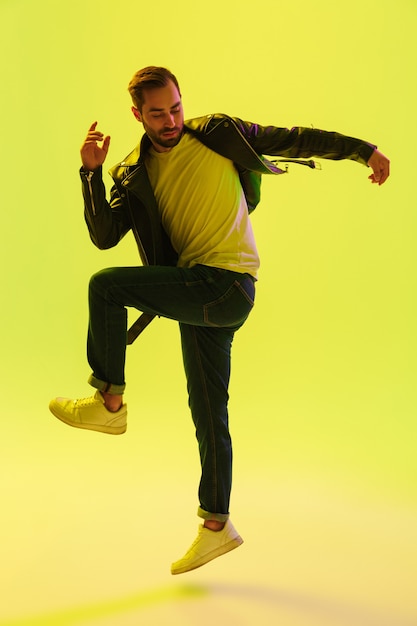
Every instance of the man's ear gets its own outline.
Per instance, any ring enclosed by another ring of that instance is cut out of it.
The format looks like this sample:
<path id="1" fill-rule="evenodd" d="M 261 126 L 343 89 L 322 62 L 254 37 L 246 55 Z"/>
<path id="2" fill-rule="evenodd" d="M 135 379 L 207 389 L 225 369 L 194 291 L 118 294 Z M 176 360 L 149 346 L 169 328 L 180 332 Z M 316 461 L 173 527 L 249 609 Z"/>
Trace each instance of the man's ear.
<path id="1" fill-rule="evenodd" d="M 140 122 L 142 122 L 142 117 L 140 112 L 136 107 L 132 106 L 131 109 L 135 118 Z"/>

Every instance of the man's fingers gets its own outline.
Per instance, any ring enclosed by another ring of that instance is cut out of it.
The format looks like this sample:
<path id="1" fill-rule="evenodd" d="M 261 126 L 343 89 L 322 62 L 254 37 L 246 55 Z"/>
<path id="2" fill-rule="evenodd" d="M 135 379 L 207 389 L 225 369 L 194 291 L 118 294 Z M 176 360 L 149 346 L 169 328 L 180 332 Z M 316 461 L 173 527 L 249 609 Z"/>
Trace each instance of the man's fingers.
<path id="1" fill-rule="evenodd" d="M 103 151 L 107 154 L 110 142 L 110 136 L 106 136 L 103 141 L 102 147 Z"/>
<path id="2" fill-rule="evenodd" d="M 105 137 L 103 133 L 97 130 L 96 129 L 98 121 L 94 121 L 91 125 L 88 131 L 84 144 L 89 144 L 94 143 L 103 142 L 102 149 L 107 153 L 110 141 L 110 137 L 108 136 Z"/>
<path id="3" fill-rule="evenodd" d="M 93 142 L 102 141 L 104 137 L 103 133 L 95 131 L 96 132 L 90 132 L 88 133 L 86 138 L 86 142 Z"/>
<path id="4" fill-rule="evenodd" d="M 389 166 L 384 163 L 385 164 L 380 164 L 379 166 L 375 167 L 373 176 L 375 181 L 376 182 L 380 185 L 382 185 L 387 179 L 389 175 Z"/>
<path id="5" fill-rule="evenodd" d="M 372 182 L 381 185 L 386 181 L 389 176 L 390 170 L 390 163 L 388 159 L 381 153 L 377 150 L 375 150 L 368 162 L 368 165 L 373 169 L 373 174 L 369 178 Z"/>
<path id="6" fill-rule="evenodd" d="M 93 122 L 89 128 L 87 133 L 86 142 L 89 141 L 102 141 L 104 135 L 100 131 L 96 131 L 96 129 L 98 122 L 96 121 L 94 122 Z"/>

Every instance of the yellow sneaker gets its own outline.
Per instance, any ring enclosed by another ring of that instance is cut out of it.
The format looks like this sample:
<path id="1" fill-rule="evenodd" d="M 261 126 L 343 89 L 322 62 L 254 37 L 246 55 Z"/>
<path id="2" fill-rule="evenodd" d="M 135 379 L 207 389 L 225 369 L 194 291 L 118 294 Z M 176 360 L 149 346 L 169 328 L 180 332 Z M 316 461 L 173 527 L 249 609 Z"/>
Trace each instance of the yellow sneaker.
<path id="1" fill-rule="evenodd" d="M 88 398 L 75 400 L 59 397 L 52 400 L 48 406 L 53 415 L 70 426 L 111 434 L 121 434 L 125 432 L 127 427 L 127 405 L 123 404 L 119 410 L 115 412 L 109 411 L 104 405 L 104 399 L 100 392 L 97 390 L 94 396 Z"/>
<path id="2" fill-rule="evenodd" d="M 205 527 L 201 524 L 198 530 L 198 535 L 188 551 L 183 558 L 172 564 L 171 569 L 171 574 L 180 574 L 195 569 L 220 556 L 236 548 L 243 543 L 243 539 L 239 535 L 229 519 L 228 519 L 224 527 L 221 531 L 213 531 Z"/>

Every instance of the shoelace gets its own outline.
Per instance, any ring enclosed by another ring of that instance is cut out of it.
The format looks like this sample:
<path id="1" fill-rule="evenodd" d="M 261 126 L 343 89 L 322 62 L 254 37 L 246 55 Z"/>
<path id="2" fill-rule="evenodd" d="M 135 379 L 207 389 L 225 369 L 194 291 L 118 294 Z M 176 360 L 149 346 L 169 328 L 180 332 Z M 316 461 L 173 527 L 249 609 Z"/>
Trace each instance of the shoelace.
<path id="1" fill-rule="evenodd" d="M 203 533 L 204 527 L 202 527 L 200 526 L 198 530 L 198 534 L 197 536 L 189 548 L 188 551 L 189 552 L 194 549 L 195 546 L 199 543 L 201 536 Z"/>
<path id="2" fill-rule="evenodd" d="M 199 527 L 198 531 L 198 535 L 193 544 L 193 545 L 197 543 L 199 541 L 200 537 L 204 532 L 204 531 L 209 530 L 209 531 L 211 530 L 207 528 L 203 525 Z M 221 532 L 223 531 L 216 531 L 215 530 L 216 534 Z M 212 531 L 210 532 L 215 532 L 213 531 Z"/>
<path id="3" fill-rule="evenodd" d="M 89 398 L 84 398 L 75 400 L 74 403 L 74 407 L 84 407 L 95 404 L 102 404 L 94 397 L 87 397 Z"/>

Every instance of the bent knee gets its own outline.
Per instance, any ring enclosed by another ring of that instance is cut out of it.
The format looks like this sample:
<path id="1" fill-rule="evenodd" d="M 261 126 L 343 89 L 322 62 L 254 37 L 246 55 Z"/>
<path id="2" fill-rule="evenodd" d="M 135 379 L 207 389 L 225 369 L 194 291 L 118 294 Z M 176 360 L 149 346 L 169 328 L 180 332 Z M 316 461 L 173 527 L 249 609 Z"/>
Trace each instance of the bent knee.
<path id="1" fill-rule="evenodd" d="M 107 291 L 110 286 L 114 283 L 114 273 L 115 268 L 106 268 L 97 272 L 91 276 L 89 283 L 89 290 L 94 292 L 101 291 Z"/>

